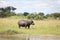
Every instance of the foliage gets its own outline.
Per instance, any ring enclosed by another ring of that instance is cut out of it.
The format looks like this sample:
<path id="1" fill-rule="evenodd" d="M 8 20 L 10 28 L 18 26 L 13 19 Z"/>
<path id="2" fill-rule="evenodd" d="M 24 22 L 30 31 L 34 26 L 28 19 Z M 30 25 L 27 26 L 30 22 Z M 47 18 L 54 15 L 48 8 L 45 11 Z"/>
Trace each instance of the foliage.
<path id="1" fill-rule="evenodd" d="M 24 12 L 23 15 L 26 16 L 30 13 L 27 12 Z"/>
<path id="2" fill-rule="evenodd" d="M 23 17 L 28 19 L 41 20 L 52 18 L 53 19 L 60 19 L 60 13 L 56 12 L 58 13 L 53 13 L 45 15 L 43 12 L 36 13 L 36 12 L 31 14 L 31 13 L 26 12 L 22 13 L 16 13 L 13 11 L 17 9 L 16 8 L 11 6 L 7 6 L 9 7 L 1 8 L 0 9 L 0 18 L 8 17 L 12 16 L 16 16 L 16 18 L 20 18 L 19 17 L 23 18 Z"/>
<path id="3" fill-rule="evenodd" d="M 38 14 L 30 14 L 26 17 L 29 19 L 41 20 L 45 19 L 43 18 L 45 17 Z"/>
<path id="4" fill-rule="evenodd" d="M 43 16 L 44 16 L 44 13 L 43 12 L 39 12 L 38 15 Z"/>
<path id="5" fill-rule="evenodd" d="M 43 20 L 43 16 L 37 15 L 36 15 L 34 19 L 37 20 Z"/>
<path id="6" fill-rule="evenodd" d="M 51 13 L 52 17 L 56 18 L 54 19 L 60 18 L 60 13 L 52 13 L 52 15 Z"/>
<path id="7" fill-rule="evenodd" d="M 34 14 L 30 14 L 26 17 L 29 19 L 34 19 L 35 15 Z"/>
<path id="8" fill-rule="evenodd" d="M 50 13 L 52 14 L 47 14 L 46 17 L 50 17 L 56 19 L 58 19 L 56 18 L 60 19 L 60 13 Z"/>
<path id="9" fill-rule="evenodd" d="M 3 17 L 1 18 L 6 17 L 13 15 L 15 15 L 15 13 L 13 11 L 17 9 L 11 6 L 7 6 L 9 7 L 1 8 L 0 9 L 0 17 Z"/>

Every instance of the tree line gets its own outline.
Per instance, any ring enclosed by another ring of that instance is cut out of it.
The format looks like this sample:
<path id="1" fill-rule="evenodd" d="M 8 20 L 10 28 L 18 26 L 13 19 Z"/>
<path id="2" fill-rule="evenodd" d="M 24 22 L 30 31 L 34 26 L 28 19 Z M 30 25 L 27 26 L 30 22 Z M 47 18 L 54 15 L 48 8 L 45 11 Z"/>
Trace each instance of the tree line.
<path id="1" fill-rule="evenodd" d="M 11 6 L 7 6 L 9 7 L 6 7 L 2 8 L 4 7 L 0 8 L 0 17 L 3 17 L 1 18 L 6 17 L 10 16 L 15 15 L 14 10 L 15 10 L 17 9 Z"/>
<path id="2" fill-rule="evenodd" d="M 43 12 L 35 13 L 30 13 L 26 12 L 22 13 L 17 13 L 13 12 L 17 9 L 15 7 L 9 6 L 8 7 L 2 8 L 0 8 L 0 18 L 3 18 L 13 16 L 24 16 L 29 19 L 41 20 L 51 18 L 56 19 L 60 19 L 60 13 L 58 11 L 57 13 L 55 12 L 56 13 L 46 14 L 46 16 Z"/>

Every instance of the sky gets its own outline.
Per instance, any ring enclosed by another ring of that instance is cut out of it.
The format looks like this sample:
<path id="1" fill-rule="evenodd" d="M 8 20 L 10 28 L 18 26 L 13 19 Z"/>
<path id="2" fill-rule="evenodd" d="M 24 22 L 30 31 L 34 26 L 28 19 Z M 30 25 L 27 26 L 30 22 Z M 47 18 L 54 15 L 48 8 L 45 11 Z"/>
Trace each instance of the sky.
<path id="1" fill-rule="evenodd" d="M 60 12 L 60 0 L 0 0 L 0 8 L 3 7 L 12 6 L 18 9 L 15 10 L 16 14 L 17 13 L 30 12 L 28 13 L 38 12 L 36 13 L 41 12 L 42 12 L 46 14 L 57 12 Z"/>

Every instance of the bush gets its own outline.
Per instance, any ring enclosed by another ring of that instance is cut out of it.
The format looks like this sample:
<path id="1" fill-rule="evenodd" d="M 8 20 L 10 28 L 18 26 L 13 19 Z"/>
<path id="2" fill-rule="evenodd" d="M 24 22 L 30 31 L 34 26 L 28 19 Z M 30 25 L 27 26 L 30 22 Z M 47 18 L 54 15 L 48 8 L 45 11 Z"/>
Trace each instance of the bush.
<path id="1" fill-rule="evenodd" d="M 39 20 L 43 20 L 44 18 L 44 17 L 37 14 L 30 14 L 26 17 L 29 19 Z"/>
<path id="2" fill-rule="evenodd" d="M 34 19 L 35 15 L 34 14 L 30 14 L 26 17 L 29 19 Z"/>

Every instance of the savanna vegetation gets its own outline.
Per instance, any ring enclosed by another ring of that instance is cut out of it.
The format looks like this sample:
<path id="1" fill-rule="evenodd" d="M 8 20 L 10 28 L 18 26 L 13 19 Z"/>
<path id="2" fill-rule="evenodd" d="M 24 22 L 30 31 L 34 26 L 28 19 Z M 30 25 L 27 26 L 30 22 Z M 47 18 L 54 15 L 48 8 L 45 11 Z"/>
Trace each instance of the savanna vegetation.
<path id="1" fill-rule="evenodd" d="M 0 34 L 60 34 L 60 13 L 58 11 L 57 13 L 55 12 L 56 13 L 46 14 L 46 16 L 43 12 L 35 13 L 37 12 L 33 13 L 27 13 L 29 12 L 20 13 L 16 13 L 13 11 L 17 9 L 11 6 L 8 7 L 2 8 L 0 8 Z M 19 30 L 18 23 L 17 25 L 18 20 L 22 20 L 20 19 L 33 19 L 35 24 L 36 25 L 31 25 L 30 29 L 20 28 Z"/>

